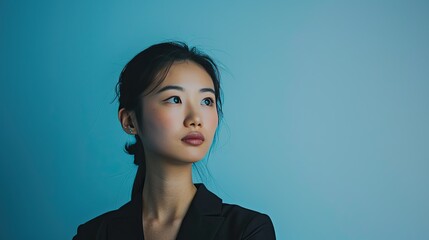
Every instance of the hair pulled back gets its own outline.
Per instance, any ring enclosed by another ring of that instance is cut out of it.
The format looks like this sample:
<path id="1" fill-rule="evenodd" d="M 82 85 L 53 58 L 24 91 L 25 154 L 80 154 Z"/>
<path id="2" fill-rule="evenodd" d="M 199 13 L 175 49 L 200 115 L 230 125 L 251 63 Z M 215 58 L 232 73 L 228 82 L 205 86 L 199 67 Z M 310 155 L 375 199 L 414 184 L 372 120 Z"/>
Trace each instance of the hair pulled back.
<path id="1" fill-rule="evenodd" d="M 191 61 L 202 66 L 212 79 L 215 92 L 216 104 L 219 120 L 222 116 L 222 107 L 219 70 L 215 62 L 207 55 L 194 47 L 190 48 L 183 42 L 165 42 L 153 45 L 139 53 L 126 64 L 121 73 L 118 82 L 115 87 L 115 91 L 119 104 L 118 111 L 123 108 L 127 110 L 135 112 L 136 116 L 139 121 L 144 117 L 140 107 L 142 97 L 152 92 L 165 78 L 170 68 L 175 62 L 186 61 Z M 138 165 L 138 170 L 134 182 L 132 192 L 132 199 L 142 192 L 146 169 L 144 150 L 142 142 L 138 135 L 135 135 L 135 143 L 126 143 L 124 150 L 129 154 L 134 156 L 134 164 Z"/>

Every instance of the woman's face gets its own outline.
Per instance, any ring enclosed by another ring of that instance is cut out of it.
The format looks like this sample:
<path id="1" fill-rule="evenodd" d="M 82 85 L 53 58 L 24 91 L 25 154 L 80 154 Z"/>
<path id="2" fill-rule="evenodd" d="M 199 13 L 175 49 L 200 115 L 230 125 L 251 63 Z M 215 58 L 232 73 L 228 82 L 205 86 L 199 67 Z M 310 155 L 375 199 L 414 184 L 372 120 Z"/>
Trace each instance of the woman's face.
<path id="1" fill-rule="evenodd" d="M 161 158 L 177 164 L 184 163 L 191 163 L 201 160 L 206 154 L 212 143 L 215 132 L 218 125 L 218 118 L 214 90 L 214 86 L 211 78 L 205 70 L 199 65 L 191 61 L 175 62 L 169 70 L 164 81 L 153 91 L 149 94 L 143 97 L 141 107 L 142 119 L 138 119 L 139 127 L 139 135 L 141 139 L 146 153 L 149 158 L 152 156 L 157 158 Z"/>

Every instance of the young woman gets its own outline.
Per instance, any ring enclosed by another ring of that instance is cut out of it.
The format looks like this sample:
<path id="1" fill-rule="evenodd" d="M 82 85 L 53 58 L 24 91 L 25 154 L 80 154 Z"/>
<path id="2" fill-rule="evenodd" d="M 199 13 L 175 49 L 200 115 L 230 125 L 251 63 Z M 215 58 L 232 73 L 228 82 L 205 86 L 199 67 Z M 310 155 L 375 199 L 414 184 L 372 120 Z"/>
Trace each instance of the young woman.
<path id="1" fill-rule="evenodd" d="M 125 240 L 129 239 L 162 240 L 210 240 L 214 239 L 225 240 L 251 239 L 256 240 L 270 240 L 275 239 L 274 227 L 269 216 L 237 205 L 222 203 L 221 199 L 200 183 L 195 185 L 192 180 L 192 164 L 204 158 L 212 143 L 222 113 L 220 93 L 219 73 L 216 65 L 210 57 L 183 43 L 167 42 L 151 46 L 137 55 L 126 65 L 121 74 L 115 90 L 119 99 L 118 118 L 125 132 L 135 136 L 136 143 L 124 146 L 127 152 L 134 155 L 134 163 L 139 165 L 133 188 L 131 201 L 116 210 L 101 215 L 79 226 L 74 240 L 94 239 Z"/>

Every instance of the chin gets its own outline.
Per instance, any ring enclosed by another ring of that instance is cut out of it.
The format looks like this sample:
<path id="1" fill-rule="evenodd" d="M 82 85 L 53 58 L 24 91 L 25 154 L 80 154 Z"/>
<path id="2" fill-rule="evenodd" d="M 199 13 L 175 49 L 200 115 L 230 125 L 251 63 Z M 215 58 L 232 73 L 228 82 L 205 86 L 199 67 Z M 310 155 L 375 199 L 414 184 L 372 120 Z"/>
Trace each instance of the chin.
<path id="1" fill-rule="evenodd" d="M 188 163 L 194 163 L 200 161 L 204 158 L 204 155 L 189 155 L 179 158 L 181 161 Z"/>
<path id="2" fill-rule="evenodd" d="M 179 151 L 178 149 L 175 153 L 176 153 L 176 159 L 181 160 L 179 161 L 190 163 L 194 163 L 200 161 L 204 158 L 208 151 L 208 147 L 207 149 L 206 146 L 202 146 L 195 148 L 181 147 Z"/>
<path id="3" fill-rule="evenodd" d="M 173 161 L 179 164 L 189 164 L 194 163 L 200 161 L 204 158 L 205 154 L 205 152 L 201 151 L 195 152 L 197 151 L 183 151 L 177 152 L 176 150 L 176 152 L 168 154 L 163 154 L 164 157 Z"/>

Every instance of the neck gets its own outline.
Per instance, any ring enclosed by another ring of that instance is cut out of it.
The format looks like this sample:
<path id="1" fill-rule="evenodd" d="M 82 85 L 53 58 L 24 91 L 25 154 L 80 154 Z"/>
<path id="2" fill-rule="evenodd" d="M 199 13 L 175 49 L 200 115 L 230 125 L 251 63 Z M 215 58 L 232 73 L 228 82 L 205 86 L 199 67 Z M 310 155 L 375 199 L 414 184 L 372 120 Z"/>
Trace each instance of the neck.
<path id="1" fill-rule="evenodd" d="M 181 165 L 175 165 L 165 164 L 167 161 L 146 161 L 146 175 L 143 190 L 143 219 L 152 220 L 160 222 L 172 222 L 178 219 L 182 219 L 186 213 L 189 206 L 196 192 L 196 188 L 192 181 L 192 163 Z"/>

